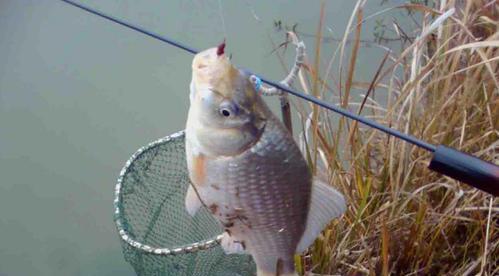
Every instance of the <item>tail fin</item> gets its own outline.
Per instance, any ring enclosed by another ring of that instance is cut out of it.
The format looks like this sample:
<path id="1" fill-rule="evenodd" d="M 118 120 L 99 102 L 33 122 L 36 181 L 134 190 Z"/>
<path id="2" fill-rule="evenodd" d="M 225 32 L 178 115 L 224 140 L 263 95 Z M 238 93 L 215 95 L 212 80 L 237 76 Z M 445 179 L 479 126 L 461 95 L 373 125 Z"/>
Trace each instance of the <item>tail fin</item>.
<path id="1" fill-rule="evenodd" d="M 312 191 L 310 207 L 307 219 L 306 229 L 297 247 L 296 253 L 301 253 L 307 249 L 314 241 L 330 221 L 344 213 L 346 209 L 345 201 L 343 195 L 336 190 L 325 183 L 315 178 L 312 187 Z"/>

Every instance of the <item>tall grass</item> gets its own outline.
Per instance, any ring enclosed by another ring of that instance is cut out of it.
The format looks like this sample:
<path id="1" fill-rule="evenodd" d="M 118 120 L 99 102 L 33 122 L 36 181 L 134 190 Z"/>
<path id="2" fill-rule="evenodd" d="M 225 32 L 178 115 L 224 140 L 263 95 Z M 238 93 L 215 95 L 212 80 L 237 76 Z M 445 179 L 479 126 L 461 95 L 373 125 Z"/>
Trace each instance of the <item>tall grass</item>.
<path id="1" fill-rule="evenodd" d="M 301 273 L 360 275 L 402 275 L 499 275 L 499 200 L 474 188 L 433 172 L 427 168 L 431 156 L 428 152 L 394 138 L 344 119 L 334 121 L 331 114 L 319 108 L 296 103 L 307 137 L 308 157 L 314 168 L 326 167 L 330 182 L 344 194 L 348 203 L 348 210 L 344 216 L 330 225 L 307 253 L 298 259 L 297 266 Z M 306 64 L 300 76 L 302 90 L 326 99 L 335 98 L 338 105 L 363 114 L 379 122 L 434 144 L 444 144 L 499 164 L 499 10 L 497 2 L 488 0 L 438 1 L 424 4 L 409 4 L 398 7 L 415 13 L 420 27 L 412 31 L 412 39 L 395 24 L 392 30 L 401 40 L 402 51 L 387 51 L 370 83 L 356 82 L 355 73 L 359 65 L 358 55 L 363 49 L 359 43 L 365 20 L 363 10 L 365 1 L 358 0 L 345 33 L 337 50 L 319 46 L 324 14 L 320 12 L 321 16 L 317 33 L 318 38 L 313 61 Z M 326 71 L 319 73 L 320 64 L 332 50 L 336 53 L 328 61 Z M 362 100 L 353 97 L 354 89 L 365 90 Z M 332 76 L 334 66 L 338 66 L 336 75 Z M 350 49 L 346 48 L 347 41 L 352 41 Z M 382 12 L 374 16 L 383 16 Z"/>

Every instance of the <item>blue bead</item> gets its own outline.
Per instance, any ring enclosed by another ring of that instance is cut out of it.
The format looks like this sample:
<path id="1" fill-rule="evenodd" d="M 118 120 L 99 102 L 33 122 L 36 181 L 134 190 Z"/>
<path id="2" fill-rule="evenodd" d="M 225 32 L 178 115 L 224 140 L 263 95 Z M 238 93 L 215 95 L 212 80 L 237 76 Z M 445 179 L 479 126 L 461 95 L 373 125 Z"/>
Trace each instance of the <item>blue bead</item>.
<path id="1" fill-rule="evenodd" d="M 261 79 L 256 76 L 254 76 L 255 80 L 254 87 L 255 85 L 255 90 L 258 92 L 260 89 L 262 85 L 262 83 Z"/>

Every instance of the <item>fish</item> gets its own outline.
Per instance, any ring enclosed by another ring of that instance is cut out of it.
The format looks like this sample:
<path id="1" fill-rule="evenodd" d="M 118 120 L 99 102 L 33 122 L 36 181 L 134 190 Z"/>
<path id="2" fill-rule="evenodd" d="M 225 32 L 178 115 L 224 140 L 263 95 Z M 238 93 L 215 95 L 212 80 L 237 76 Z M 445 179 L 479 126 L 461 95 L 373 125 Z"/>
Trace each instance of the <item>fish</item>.
<path id="1" fill-rule="evenodd" d="M 294 255 L 305 251 L 333 219 L 339 217 L 347 208 L 342 194 L 313 175 L 293 137 L 283 124 L 272 112 L 249 79 L 249 73 L 234 66 L 226 55 L 224 43 L 196 54 L 192 62 L 192 75 L 189 98 L 190 102 L 186 126 L 185 143 L 188 172 L 191 181 L 185 199 L 186 210 L 192 217 L 204 205 L 224 230 L 220 243 L 226 254 L 250 254 L 255 262 L 258 276 L 273 275 L 295 275 Z"/>

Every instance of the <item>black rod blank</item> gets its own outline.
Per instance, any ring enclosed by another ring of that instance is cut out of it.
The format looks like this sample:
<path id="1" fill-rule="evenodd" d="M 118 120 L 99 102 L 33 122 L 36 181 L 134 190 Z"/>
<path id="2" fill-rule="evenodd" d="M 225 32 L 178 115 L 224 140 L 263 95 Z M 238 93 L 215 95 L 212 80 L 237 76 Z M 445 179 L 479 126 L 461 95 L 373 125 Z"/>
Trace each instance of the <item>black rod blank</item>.
<path id="1" fill-rule="evenodd" d="M 429 167 L 432 170 L 451 177 L 455 179 L 471 185 L 479 189 L 487 192 L 498 197 L 499 193 L 499 166 L 498 166 L 475 157 L 445 146 L 439 144 L 433 154 Z"/>
<path id="2" fill-rule="evenodd" d="M 430 169 L 468 184 L 474 187 L 489 193 L 495 196 L 499 196 L 499 166 L 448 147 L 442 145 L 436 146 L 409 135 L 383 125 L 314 97 L 294 90 L 255 74 L 264 82 L 279 89 L 325 108 L 366 125 L 403 140 L 433 153 L 429 168 Z M 197 54 L 198 50 L 190 47 L 174 40 L 146 30 L 138 26 L 131 24 L 78 3 L 68 0 L 60 0 L 66 3 L 136 31 L 184 50 L 192 54 Z"/>

